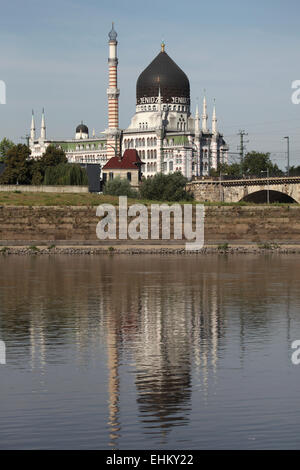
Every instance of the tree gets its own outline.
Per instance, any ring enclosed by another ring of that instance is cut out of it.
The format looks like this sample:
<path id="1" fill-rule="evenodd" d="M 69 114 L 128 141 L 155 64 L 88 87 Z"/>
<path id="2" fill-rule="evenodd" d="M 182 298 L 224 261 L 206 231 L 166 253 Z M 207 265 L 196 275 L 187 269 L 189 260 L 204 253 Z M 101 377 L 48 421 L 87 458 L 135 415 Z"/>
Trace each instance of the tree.
<path id="1" fill-rule="evenodd" d="M 52 167 L 60 164 L 61 163 L 67 163 L 68 161 L 64 151 L 63 150 L 58 148 L 54 145 L 49 145 L 51 146 L 48 146 L 43 156 L 41 157 L 40 161 L 44 167 Z"/>
<path id="2" fill-rule="evenodd" d="M 270 158 L 270 153 L 262 153 L 253 151 L 245 155 L 242 165 L 242 171 L 244 175 L 255 176 L 261 176 L 261 173 L 267 172 L 269 169 L 269 174 L 273 176 L 279 176 L 283 175 L 283 171 L 278 168 L 277 164 L 273 164 Z"/>
<path id="3" fill-rule="evenodd" d="M 5 161 L 6 165 L 5 169 L 1 176 L 0 181 L 3 184 L 31 184 L 32 172 L 32 161 L 29 160 L 30 152 L 29 148 L 25 145 L 19 144 L 15 145 L 7 152 Z"/>
<path id="4" fill-rule="evenodd" d="M 219 174 L 234 177 L 240 177 L 241 175 L 241 165 L 238 163 L 234 163 L 230 164 L 219 164 L 217 168 L 217 170 L 213 169 L 211 169 L 211 176 L 216 177 L 221 175 Z"/>
<path id="5" fill-rule="evenodd" d="M 85 169 L 78 164 L 61 163 L 55 166 L 48 166 L 46 169 L 44 178 L 43 183 L 45 185 L 84 185 L 88 185 L 88 177 Z"/>
<path id="6" fill-rule="evenodd" d="M 126 196 L 132 198 L 136 198 L 139 196 L 138 195 L 137 191 L 132 188 L 129 181 L 126 179 L 118 177 L 117 177 L 112 180 L 107 181 L 104 187 L 104 194 L 116 196 Z"/>
<path id="7" fill-rule="evenodd" d="M 289 175 L 292 176 L 300 176 L 300 166 L 291 166 L 289 170 Z"/>
<path id="8" fill-rule="evenodd" d="M 0 143 L 0 162 L 5 162 L 5 160 L 7 156 L 8 151 L 14 146 L 14 143 L 10 140 L 5 137 L 4 137 Z"/>
<path id="9" fill-rule="evenodd" d="M 169 174 L 165 175 L 161 173 L 156 174 L 153 178 L 149 178 L 142 181 L 140 188 L 140 194 L 142 198 L 146 199 L 164 201 L 180 201 L 187 200 L 189 201 L 193 199 L 193 196 L 190 192 L 186 191 L 186 187 L 187 179 L 183 176 L 181 172 L 176 172 Z"/>
<path id="10" fill-rule="evenodd" d="M 60 149 L 53 145 L 47 146 L 47 148 L 43 156 L 38 160 L 33 163 L 33 167 L 32 184 L 37 185 L 43 184 L 45 177 L 46 172 L 48 168 L 52 168 L 57 166 L 61 164 L 66 164 L 68 161 L 64 151 Z M 53 176 L 50 177 L 53 178 Z"/>

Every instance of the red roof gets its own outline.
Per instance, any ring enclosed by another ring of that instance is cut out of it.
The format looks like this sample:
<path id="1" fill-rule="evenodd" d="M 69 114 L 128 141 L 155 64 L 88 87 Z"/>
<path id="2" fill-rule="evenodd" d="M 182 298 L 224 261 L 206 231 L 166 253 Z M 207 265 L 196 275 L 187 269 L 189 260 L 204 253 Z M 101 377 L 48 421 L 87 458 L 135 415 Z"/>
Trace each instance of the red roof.
<path id="1" fill-rule="evenodd" d="M 103 170 L 114 169 L 129 169 L 138 170 L 140 165 L 142 164 L 142 162 L 136 150 L 134 149 L 126 149 L 120 161 L 118 156 L 113 157 L 107 162 L 103 168 Z"/>

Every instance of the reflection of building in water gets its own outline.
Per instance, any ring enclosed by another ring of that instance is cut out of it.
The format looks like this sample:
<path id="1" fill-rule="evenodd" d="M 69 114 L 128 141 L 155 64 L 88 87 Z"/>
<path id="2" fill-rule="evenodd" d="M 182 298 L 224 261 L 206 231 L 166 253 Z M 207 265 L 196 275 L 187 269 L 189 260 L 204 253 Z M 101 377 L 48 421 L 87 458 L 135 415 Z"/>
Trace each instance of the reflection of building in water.
<path id="1" fill-rule="evenodd" d="M 139 323 L 139 332 L 135 350 L 135 359 L 137 372 L 136 377 L 136 384 L 138 395 L 138 402 L 142 421 L 150 428 L 158 427 L 164 429 L 170 428 L 174 424 L 186 423 L 190 407 L 191 389 L 191 350 L 189 330 L 190 324 L 190 319 L 187 315 L 183 315 L 181 294 L 174 289 L 166 294 L 165 286 L 161 285 L 152 292 L 144 292 L 141 316 Z"/>
<path id="2" fill-rule="evenodd" d="M 118 439 L 120 430 L 119 413 L 120 390 L 119 389 L 120 382 L 119 375 L 119 356 L 120 354 L 118 342 L 118 328 L 113 319 L 108 325 L 107 343 L 108 353 L 108 379 L 109 409 L 109 417 L 108 424 L 110 431 L 110 447 L 117 448 Z"/>
<path id="3" fill-rule="evenodd" d="M 218 347 L 222 332 L 223 319 L 220 313 L 217 297 L 217 288 L 208 287 L 204 279 L 203 285 L 199 285 L 198 289 L 192 288 L 188 285 L 166 285 L 161 284 L 152 291 L 145 289 L 142 299 L 142 309 L 139 321 L 139 329 L 135 347 L 135 359 L 137 371 L 136 380 L 139 407 L 141 419 L 145 426 L 155 433 L 155 427 L 165 431 L 175 426 L 187 424 L 191 407 L 192 371 L 196 364 L 199 371 L 199 378 L 203 385 L 204 393 L 208 386 L 209 374 L 215 377 L 218 355 Z"/>
<path id="4" fill-rule="evenodd" d="M 29 339 L 31 368 L 44 368 L 48 364 L 63 361 L 67 350 L 73 354 L 77 365 L 91 364 L 91 360 L 107 361 L 108 418 L 107 424 L 110 434 L 110 445 L 117 447 L 122 423 L 120 417 L 122 374 L 120 363 L 131 363 L 136 369 L 135 383 L 140 420 L 144 426 L 153 428 L 151 432 L 160 432 L 187 422 L 191 405 L 192 376 L 198 367 L 201 399 L 203 389 L 208 388 L 210 377 L 217 366 L 219 341 L 223 335 L 222 296 L 222 287 L 205 276 L 192 280 L 196 267 L 192 261 L 177 260 L 171 269 L 158 258 L 148 260 L 144 266 L 139 260 L 106 258 L 96 259 L 72 258 L 20 260 L 7 271 L 4 284 L 8 287 L 9 282 L 16 284 L 14 297 L 1 293 L 1 306 L 8 312 L 14 311 L 14 316 L 4 315 L 1 321 L 11 334 L 21 334 Z M 33 274 L 27 277 L 22 274 L 30 268 Z"/>

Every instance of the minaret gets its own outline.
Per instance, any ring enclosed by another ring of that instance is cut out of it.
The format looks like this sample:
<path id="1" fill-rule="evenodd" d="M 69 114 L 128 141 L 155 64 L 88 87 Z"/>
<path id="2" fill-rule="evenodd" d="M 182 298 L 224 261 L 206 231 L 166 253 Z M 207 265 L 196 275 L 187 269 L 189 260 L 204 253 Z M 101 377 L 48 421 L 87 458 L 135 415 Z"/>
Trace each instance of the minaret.
<path id="1" fill-rule="evenodd" d="M 195 133 L 195 137 L 194 142 L 196 149 L 195 148 L 196 154 L 196 176 L 200 176 L 201 172 L 201 153 L 200 148 L 201 150 L 200 141 L 201 132 L 200 127 L 200 120 L 198 102 L 196 106 L 195 119 L 195 127 L 194 125 Z"/>
<path id="2" fill-rule="evenodd" d="M 32 109 L 32 115 L 31 126 L 30 139 L 33 143 L 35 139 L 35 123 L 34 116 L 34 112 Z"/>
<path id="3" fill-rule="evenodd" d="M 112 23 L 112 28 L 109 34 L 109 56 L 108 60 L 109 68 L 109 88 L 107 89 L 108 101 L 108 128 L 106 132 L 107 138 L 107 158 L 109 159 L 119 153 L 120 147 L 119 139 L 120 135 L 119 126 L 119 106 L 118 102 L 120 93 L 117 87 L 117 68 L 118 64 L 117 51 L 117 34 L 114 28 L 114 23 Z"/>
<path id="4" fill-rule="evenodd" d="M 202 122 L 202 130 L 203 132 L 207 132 L 207 118 L 208 120 L 207 111 L 206 97 L 204 94 L 203 105 Z"/>
<path id="5" fill-rule="evenodd" d="M 199 109 L 198 104 L 196 105 L 195 120 L 195 135 L 196 135 L 200 134 L 200 126 Z"/>
<path id="6" fill-rule="evenodd" d="M 217 134 L 218 130 L 217 132 L 217 123 L 216 110 L 215 101 L 214 104 L 213 110 L 212 123 L 212 132 L 214 135 Z"/>
<path id="7" fill-rule="evenodd" d="M 212 121 L 212 134 L 213 134 L 210 147 L 211 162 L 211 166 L 212 168 L 217 169 L 219 161 L 217 160 L 219 159 L 218 152 L 218 142 L 217 123 L 216 110 L 215 101 L 214 103 Z"/>
<path id="8" fill-rule="evenodd" d="M 45 116 L 44 109 L 43 107 L 42 113 L 41 130 L 40 138 L 42 141 L 46 140 L 46 133 Z"/>

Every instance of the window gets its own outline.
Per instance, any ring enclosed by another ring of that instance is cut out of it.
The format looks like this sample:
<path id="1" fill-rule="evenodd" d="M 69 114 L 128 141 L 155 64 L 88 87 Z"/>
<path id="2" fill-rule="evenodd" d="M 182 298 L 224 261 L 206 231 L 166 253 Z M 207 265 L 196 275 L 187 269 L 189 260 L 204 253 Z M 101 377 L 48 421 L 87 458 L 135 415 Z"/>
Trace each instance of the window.
<path id="1" fill-rule="evenodd" d="M 109 179 L 112 180 L 113 180 L 114 176 L 113 172 L 110 172 L 109 175 Z"/>
<path id="2" fill-rule="evenodd" d="M 127 180 L 131 182 L 131 172 L 127 172 Z"/>

